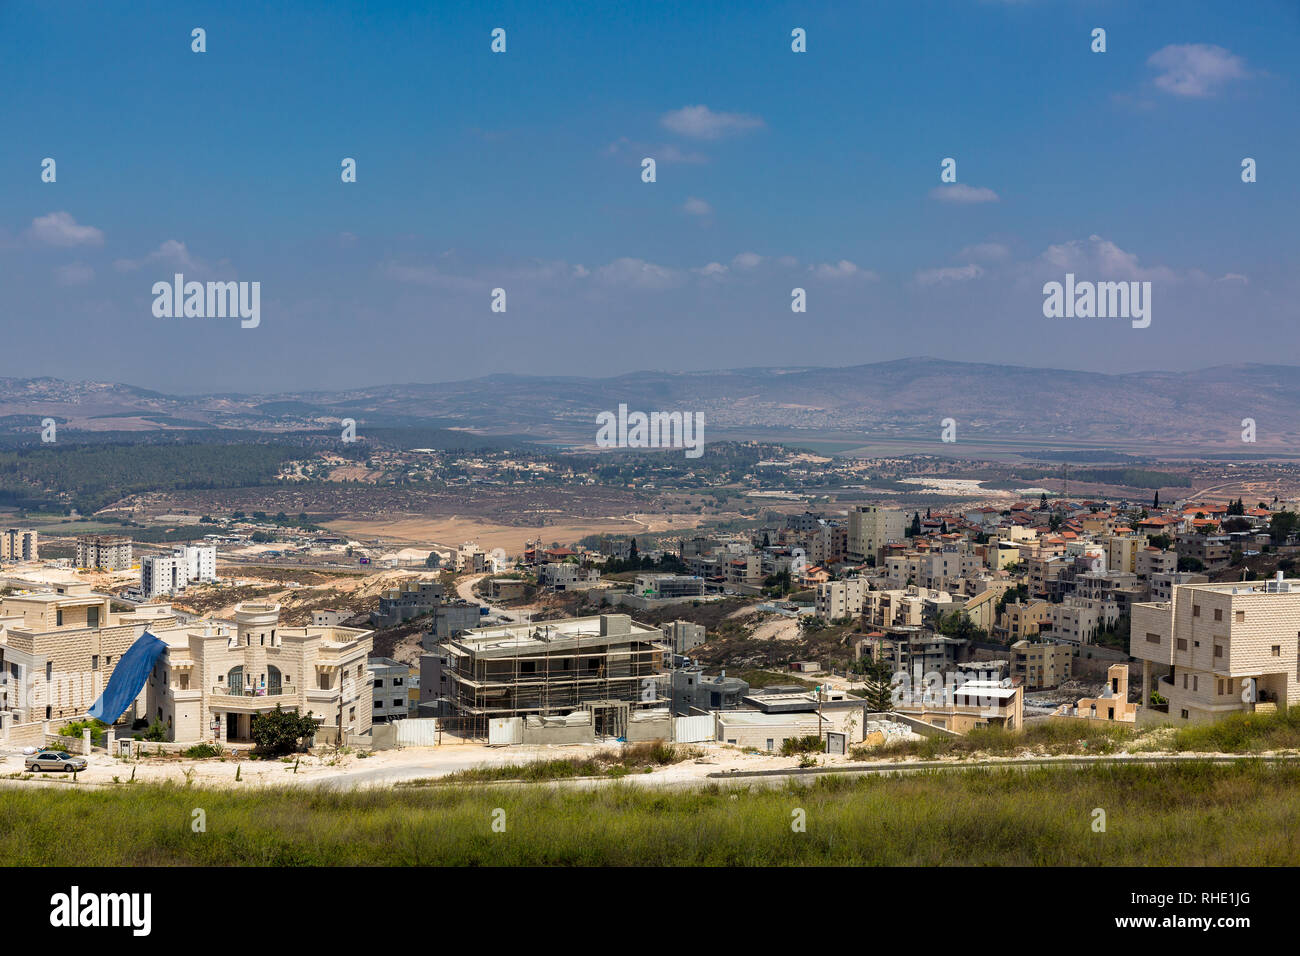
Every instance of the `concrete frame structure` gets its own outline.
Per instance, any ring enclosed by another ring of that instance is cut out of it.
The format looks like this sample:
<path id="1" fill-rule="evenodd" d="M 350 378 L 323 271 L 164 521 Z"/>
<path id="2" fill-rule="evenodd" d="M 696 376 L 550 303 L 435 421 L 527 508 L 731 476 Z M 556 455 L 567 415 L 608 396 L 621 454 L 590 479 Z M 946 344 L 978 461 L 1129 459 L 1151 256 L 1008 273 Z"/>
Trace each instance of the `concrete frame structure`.
<path id="1" fill-rule="evenodd" d="M 660 695 L 658 679 L 670 650 L 659 628 L 643 625 L 622 614 L 603 614 L 591 617 L 470 629 L 444 643 L 433 658 L 432 687 L 446 679 L 451 713 L 466 724 L 463 731 L 485 736 L 487 719 L 535 715 L 559 715 L 604 704 L 625 709 L 667 705 Z"/>

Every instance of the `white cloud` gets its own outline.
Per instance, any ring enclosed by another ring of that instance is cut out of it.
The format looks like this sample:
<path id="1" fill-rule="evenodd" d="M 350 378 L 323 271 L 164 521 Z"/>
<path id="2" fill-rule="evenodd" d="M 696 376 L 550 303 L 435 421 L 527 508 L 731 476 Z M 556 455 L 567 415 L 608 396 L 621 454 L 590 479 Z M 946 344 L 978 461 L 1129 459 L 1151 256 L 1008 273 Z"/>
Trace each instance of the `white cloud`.
<path id="1" fill-rule="evenodd" d="M 708 216 L 712 214 L 713 210 L 710 204 L 704 201 L 694 197 L 689 197 L 683 206 L 684 211 L 691 215 L 700 216 Z"/>
<path id="2" fill-rule="evenodd" d="M 974 187 L 959 183 L 936 187 L 930 191 L 930 198 L 946 202 L 969 203 L 995 202 L 999 200 L 998 196 L 993 190 L 986 187 Z"/>
<path id="3" fill-rule="evenodd" d="M 915 278 L 920 285 L 932 285 L 971 280 L 978 278 L 984 274 L 984 270 L 977 264 L 972 263 L 967 265 L 958 267 L 944 267 L 917 271 Z"/>
<path id="4" fill-rule="evenodd" d="M 877 274 L 869 270 L 864 270 L 851 261 L 842 259 L 835 263 L 825 263 L 808 267 L 810 271 L 816 278 L 825 279 L 852 278 L 860 278 L 873 281 L 879 278 Z"/>
<path id="5" fill-rule="evenodd" d="M 715 277 L 724 275 L 728 273 L 728 268 L 720 263 L 716 262 L 711 262 L 702 267 L 693 268 L 691 271 L 696 274 L 706 277 Z"/>
<path id="6" fill-rule="evenodd" d="M 1227 273 L 1217 280 L 1219 282 L 1239 282 L 1243 284 L 1249 284 L 1249 280 L 1245 275 L 1234 273 Z"/>
<path id="7" fill-rule="evenodd" d="M 170 239 L 165 241 L 155 250 L 138 260 L 119 259 L 114 262 L 114 269 L 123 272 L 134 271 L 151 264 L 160 263 L 184 269 L 204 269 L 205 265 L 191 255 L 185 243 L 178 240 Z"/>
<path id="8" fill-rule="evenodd" d="M 736 113 L 713 112 L 705 104 L 685 107 L 664 114 L 660 120 L 662 126 L 677 134 L 697 139 L 714 140 L 764 127 L 765 123 L 760 117 Z"/>
<path id="9" fill-rule="evenodd" d="M 103 232 L 95 227 L 78 224 L 67 211 L 57 211 L 33 220 L 30 230 L 31 237 L 40 243 L 61 247 L 70 247 L 82 245 L 102 246 L 104 239 Z"/>
<path id="10" fill-rule="evenodd" d="M 1143 267 L 1139 265 L 1137 255 L 1121 249 L 1113 242 L 1094 234 L 1086 240 L 1074 240 L 1061 244 L 1049 246 L 1041 257 L 1041 261 L 1056 271 L 1071 272 L 1087 277 L 1105 281 L 1128 280 L 1170 280 L 1178 278 L 1174 271 L 1166 267 Z"/>
<path id="11" fill-rule="evenodd" d="M 757 267 L 763 261 L 763 257 L 753 252 L 746 251 L 738 254 L 733 258 L 732 263 L 733 266 L 740 269 L 752 269 Z"/>
<path id="12" fill-rule="evenodd" d="M 597 279 L 603 283 L 614 285 L 625 285 L 648 289 L 658 289 L 670 287 L 678 283 L 677 273 L 673 270 L 638 258 L 622 257 L 598 268 L 595 273 Z"/>
<path id="13" fill-rule="evenodd" d="M 1148 58 L 1148 65 L 1160 71 L 1154 81 L 1156 86 L 1164 91 L 1178 96 L 1203 97 L 1211 95 L 1221 86 L 1231 80 L 1243 78 L 1247 75 L 1243 59 L 1216 45 L 1204 44 L 1175 44 L 1163 47 Z"/>
<path id="14" fill-rule="evenodd" d="M 956 258 L 970 260 L 996 261 L 1006 259 L 1010 254 L 1008 247 L 1000 243 L 994 242 L 986 242 L 967 246 L 959 252 Z"/>

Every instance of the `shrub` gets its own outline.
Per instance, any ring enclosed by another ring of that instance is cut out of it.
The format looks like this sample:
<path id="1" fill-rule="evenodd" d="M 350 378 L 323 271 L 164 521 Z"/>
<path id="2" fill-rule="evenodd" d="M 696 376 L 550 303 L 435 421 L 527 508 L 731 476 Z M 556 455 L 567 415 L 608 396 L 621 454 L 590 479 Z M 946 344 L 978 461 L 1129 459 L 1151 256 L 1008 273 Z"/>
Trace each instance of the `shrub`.
<path id="1" fill-rule="evenodd" d="M 181 754 L 185 757 L 193 759 L 201 759 L 222 756 L 222 750 L 213 744 L 201 743 L 184 750 Z"/>
<path id="2" fill-rule="evenodd" d="M 782 743 L 781 754 L 785 756 L 793 756 L 797 754 L 818 753 L 826 751 L 826 740 L 819 735 L 808 735 L 803 737 L 788 738 Z"/>
<path id="3" fill-rule="evenodd" d="M 306 715 L 285 711 L 277 704 L 275 711 L 252 716 L 251 735 L 260 754 L 270 756 L 276 756 L 294 751 L 303 739 L 309 741 L 313 738 L 318 725 L 310 712 Z"/>

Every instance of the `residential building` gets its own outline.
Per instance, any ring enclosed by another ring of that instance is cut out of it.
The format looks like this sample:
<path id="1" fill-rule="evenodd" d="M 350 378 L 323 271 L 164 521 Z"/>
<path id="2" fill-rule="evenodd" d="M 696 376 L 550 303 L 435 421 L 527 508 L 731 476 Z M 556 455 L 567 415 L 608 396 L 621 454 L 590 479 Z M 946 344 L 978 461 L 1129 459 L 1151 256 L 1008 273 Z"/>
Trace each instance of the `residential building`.
<path id="1" fill-rule="evenodd" d="M 1297 681 L 1300 622 L 1300 581 L 1286 580 L 1280 571 L 1275 579 L 1259 582 L 1175 585 L 1171 601 L 1134 605 L 1129 654 L 1143 661 L 1142 705 L 1148 707 L 1153 689 L 1168 701 L 1168 715 L 1175 721 L 1205 722 L 1229 713 L 1281 710 L 1300 703 L 1300 686 Z M 1152 685 L 1152 663 L 1171 667 L 1171 674 Z"/>
<path id="2" fill-rule="evenodd" d="M 726 676 L 725 672 L 715 676 L 706 676 L 701 666 L 672 670 L 670 688 L 672 714 L 680 716 L 685 716 L 707 711 L 733 710 L 741 706 L 743 700 L 750 692 L 749 683 L 739 678 Z"/>
<path id="3" fill-rule="evenodd" d="M 565 591 L 590 587 L 599 581 L 600 573 L 596 568 L 586 568 L 576 563 L 566 562 L 542 563 L 537 569 L 537 578 L 539 586 L 550 588 L 556 591 Z"/>
<path id="4" fill-rule="evenodd" d="M 75 560 L 77 568 L 113 571 L 128 569 L 132 566 L 132 545 L 129 537 L 114 535 L 87 535 L 78 537 L 76 544 Z"/>
<path id="5" fill-rule="evenodd" d="M 149 629 L 168 645 L 145 686 L 145 717 L 162 721 L 168 728 L 170 739 L 178 741 L 216 740 L 222 743 L 251 743 L 252 716 L 279 708 L 316 717 L 318 724 L 317 738 L 337 742 L 353 735 L 368 735 L 372 721 L 372 682 L 366 671 L 372 645 L 371 631 L 357 628 L 280 625 L 280 604 L 255 601 L 237 604 L 231 624 L 205 621 Z"/>
<path id="6" fill-rule="evenodd" d="M 150 556 L 142 559 L 140 565 L 140 589 L 145 598 L 149 599 L 183 590 L 192 582 L 201 581 L 208 582 L 216 580 L 216 548 L 212 546 L 178 546 L 168 556 Z"/>
<path id="7" fill-rule="evenodd" d="M 34 562 L 39 560 L 39 534 L 35 529 L 10 528 L 0 532 L 0 563 Z"/>
<path id="8" fill-rule="evenodd" d="M 893 712 L 962 734 L 968 733 L 976 727 L 996 726 L 1011 730 L 1023 728 L 1023 686 L 995 680 L 969 680 L 964 682 L 936 684 L 917 691 L 905 691 L 895 705 Z"/>
<path id="9" fill-rule="evenodd" d="M 691 649 L 707 641 L 706 628 L 702 625 L 680 620 L 667 624 L 664 629 L 664 635 L 675 653 L 681 655 L 688 654 Z"/>
<path id="10" fill-rule="evenodd" d="M 638 574 L 635 579 L 634 592 L 646 598 L 658 600 L 697 597 L 704 594 L 704 582 L 702 577 L 693 575 L 659 574 Z"/>
<path id="11" fill-rule="evenodd" d="M 440 649 L 452 713 L 463 721 L 463 731 L 484 735 L 488 718 L 565 714 L 579 709 L 612 710 L 613 723 L 625 720 L 628 709 L 665 704 L 659 697 L 657 678 L 664 671 L 665 656 L 671 652 L 659 628 L 639 624 L 622 614 L 602 614 L 597 616 L 524 624 L 511 624 L 471 629 L 446 641 Z M 437 687 L 442 676 L 436 666 L 428 676 Z M 597 714 L 597 733 L 601 732 L 602 714 Z"/>
<path id="12" fill-rule="evenodd" d="M 1107 684 L 1102 696 L 1095 698 L 1082 698 L 1073 705 L 1063 704 L 1053 713 L 1052 717 L 1123 723 L 1135 723 L 1138 704 L 1129 701 L 1129 669 L 1127 664 L 1113 664 L 1108 669 Z"/>
<path id="13" fill-rule="evenodd" d="M 845 580 L 828 582 L 817 585 L 815 593 L 815 615 L 821 619 L 831 621 L 857 617 L 862 614 L 865 596 L 870 593 L 870 586 L 865 578 L 850 578 Z"/>
<path id="14" fill-rule="evenodd" d="M 1171 571 L 1153 574 L 1150 581 L 1150 598 L 1152 602 L 1166 602 L 1172 599 L 1173 591 L 1176 586 L 1190 584 L 1209 583 L 1208 576 L 1200 573 Z"/>
<path id="15" fill-rule="evenodd" d="M 1053 642 L 1034 642 L 1019 640 L 1011 645 L 1011 677 L 1020 678 L 1027 689 L 1055 687 L 1071 676 L 1071 666 L 1076 650 L 1072 645 Z"/>
<path id="16" fill-rule="evenodd" d="M 847 535 L 847 558 L 854 562 L 875 564 L 882 549 L 889 543 L 903 540 L 907 518 L 903 511 L 870 505 L 859 505 L 849 508 Z"/>
<path id="17" fill-rule="evenodd" d="M 100 694 L 123 655 L 147 627 L 166 627 L 176 621 L 168 605 L 145 606 L 129 613 L 111 612 L 111 597 L 93 592 L 89 584 L 76 583 L 54 590 L 0 597 L 0 698 L 0 712 L 8 712 L 7 723 L 25 724 L 83 716 Z"/>
<path id="18" fill-rule="evenodd" d="M 372 722 L 386 722 L 407 717 L 411 706 L 409 688 L 411 682 L 409 666 L 391 658 L 383 657 L 370 657 L 366 663 L 372 687 Z"/>

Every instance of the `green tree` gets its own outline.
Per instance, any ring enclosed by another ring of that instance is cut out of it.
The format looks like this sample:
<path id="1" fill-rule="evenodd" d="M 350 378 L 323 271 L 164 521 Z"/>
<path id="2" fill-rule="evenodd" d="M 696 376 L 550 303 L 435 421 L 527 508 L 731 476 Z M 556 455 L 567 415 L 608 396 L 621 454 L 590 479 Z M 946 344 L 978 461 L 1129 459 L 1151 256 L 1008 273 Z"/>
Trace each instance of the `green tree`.
<path id="1" fill-rule="evenodd" d="M 1273 514 L 1270 520 L 1268 532 L 1274 544 L 1282 544 L 1286 542 L 1291 534 L 1295 531 L 1300 520 L 1300 516 L 1296 512 L 1286 511 L 1281 511 Z"/>
<path id="2" fill-rule="evenodd" d="M 284 711 L 278 703 L 274 711 L 252 716 L 251 734 L 259 752 L 272 756 L 288 753 L 298 749 L 303 739 L 310 740 L 316 732 L 317 724 L 310 711 L 305 716 L 289 711 Z"/>
<path id="3" fill-rule="evenodd" d="M 863 670 L 866 686 L 861 695 L 868 701 L 868 711 L 882 713 L 891 711 L 893 706 L 892 689 L 892 668 L 888 662 L 871 657 L 864 660 Z"/>

